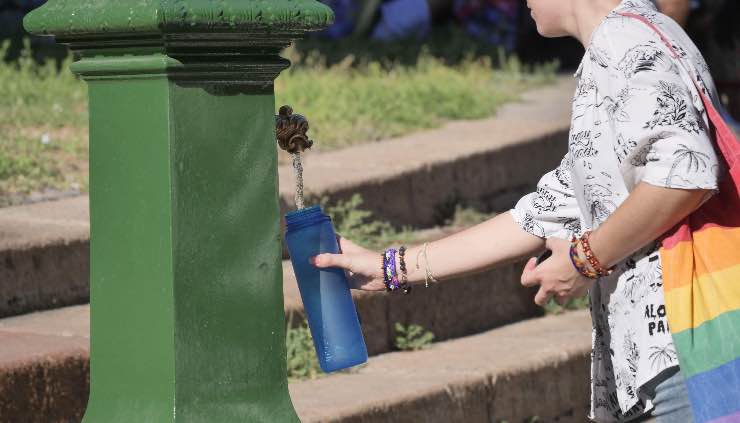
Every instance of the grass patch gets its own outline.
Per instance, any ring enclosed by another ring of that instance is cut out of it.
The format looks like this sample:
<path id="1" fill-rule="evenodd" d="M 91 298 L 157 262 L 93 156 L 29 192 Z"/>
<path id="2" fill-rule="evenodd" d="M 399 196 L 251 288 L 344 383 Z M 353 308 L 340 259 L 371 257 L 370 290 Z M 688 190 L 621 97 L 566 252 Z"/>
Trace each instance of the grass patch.
<path id="1" fill-rule="evenodd" d="M 505 103 L 518 99 L 522 91 L 549 81 L 554 77 L 555 65 L 542 66 L 535 69 L 524 66 L 514 57 L 503 60 L 501 68 L 493 70 L 490 58 L 467 59 L 452 67 L 428 54 L 422 54 L 414 66 L 388 66 L 376 61 L 356 64 L 353 56 L 347 56 L 344 61 L 328 66 L 323 57 L 313 54 L 299 56 L 296 50 L 290 50 L 287 55 L 302 65 L 288 69 L 276 81 L 277 104 L 290 104 L 297 112 L 307 116 L 311 125 L 311 133 L 318 149 L 330 149 L 398 136 L 422 129 L 435 128 L 450 120 L 483 118 L 493 115 L 498 107 Z"/>
<path id="2" fill-rule="evenodd" d="M 25 48 L 16 63 L 0 63 L 0 196 L 7 194 L 23 194 L 50 188 L 61 190 L 87 191 L 87 93 L 85 84 L 68 71 L 57 72 L 55 64 L 50 61 L 45 65 L 37 65 L 30 56 L 30 50 Z M 5 50 L 7 43 L 0 52 Z"/>
<path id="3" fill-rule="evenodd" d="M 326 150 L 391 137 L 438 126 L 448 120 L 481 118 L 492 115 L 501 104 L 516 99 L 522 90 L 547 82 L 553 77 L 555 65 L 532 68 L 523 65 L 514 58 L 502 59 L 500 68 L 493 69 L 488 58 L 467 58 L 450 65 L 428 53 L 421 52 L 412 64 L 374 60 L 355 60 L 352 55 L 332 65 L 319 53 L 299 53 L 296 48 L 284 52 L 296 65 L 283 73 L 276 82 L 277 105 L 291 104 L 297 112 L 308 116 L 317 148 Z M 27 47 L 15 63 L 0 62 L 0 202 L 14 195 L 23 195 L 48 189 L 87 192 L 88 178 L 87 85 L 69 71 L 70 58 L 66 59 L 60 72 L 51 60 L 45 65 L 36 65 Z M 2 57 L 7 47 L 6 43 L 0 51 Z"/>

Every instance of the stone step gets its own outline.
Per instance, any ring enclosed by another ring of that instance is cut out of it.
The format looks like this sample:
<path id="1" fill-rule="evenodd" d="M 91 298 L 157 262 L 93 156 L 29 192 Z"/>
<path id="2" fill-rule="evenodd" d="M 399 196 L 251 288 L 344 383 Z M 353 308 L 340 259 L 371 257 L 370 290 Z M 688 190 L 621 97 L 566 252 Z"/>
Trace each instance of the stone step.
<path id="1" fill-rule="evenodd" d="M 87 195 L 72 198 L 5 208 L 0 208 L 0 317 L 82 303 L 89 300 L 89 204 Z"/>
<path id="2" fill-rule="evenodd" d="M 427 228 L 451 216 L 457 203 L 472 203 L 484 210 L 504 210 L 523 193 L 532 188 L 542 173 L 557 165 L 565 149 L 569 118 L 567 107 L 551 107 L 551 104 L 567 104 L 574 88 L 573 79 L 561 79 L 551 86 L 525 93 L 521 102 L 503 106 L 494 118 L 476 121 L 452 122 L 441 128 L 391 140 L 356 146 L 338 151 L 310 153 L 305 156 L 305 185 L 317 195 L 327 196 L 332 202 L 347 199 L 356 192 L 363 196 L 363 208 L 372 211 L 378 219 L 388 220 L 397 225 L 405 224 Z M 87 195 L 0 209 L 0 317 L 84 302 L 88 297 L 89 251 L 89 201 Z M 283 213 L 289 209 L 293 194 L 291 168 L 283 165 L 279 168 L 281 208 Z M 394 160 L 388 160 L 384 154 L 393 150 Z"/>
<path id="3" fill-rule="evenodd" d="M 3 235 L 0 239 L 0 251 L 5 251 L 4 266 L 0 266 L 0 317 L 82 303 L 88 301 L 89 259 L 88 224 L 86 220 L 87 197 L 1 209 L 0 221 L 5 222 Z M 394 326 L 395 322 L 419 324 L 432 331 L 439 340 L 460 337 L 526 318 L 540 315 L 542 311 L 532 303 L 533 291 L 520 287 L 519 280 L 522 263 L 515 263 L 474 275 L 442 282 L 427 289 L 420 285 L 408 296 L 352 291 L 363 327 L 370 355 L 393 350 Z M 286 315 L 304 313 L 291 263 L 287 260 L 283 262 L 283 281 Z M 418 241 L 433 240 L 462 229 L 448 227 L 423 231 L 418 234 Z M 300 323 L 300 319 L 293 319 L 294 324 Z"/>
<path id="4" fill-rule="evenodd" d="M 293 404 L 303 423 L 334 423 L 357 422 L 368 423 L 407 422 L 447 423 L 520 422 L 585 422 L 590 400 L 590 316 L 583 310 L 560 315 L 528 320 L 476 335 L 436 344 L 425 350 L 410 352 L 394 352 L 371 358 L 367 364 L 355 371 L 289 385 Z"/>
<path id="5" fill-rule="evenodd" d="M 557 316 L 530 319 L 475 335 L 434 344 L 425 350 L 410 352 L 394 352 L 371 357 L 368 363 L 349 372 L 339 373 L 313 380 L 289 383 L 291 398 L 302 422 L 466 422 L 521 422 L 535 416 L 544 422 L 584 422 L 589 400 L 589 377 L 590 327 L 588 311 L 576 311 Z M 87 311 L 86 306 L 75 306 L 9 318 L 0 319 L 0 411 L 6 421 L 18 422 L 79 421 L 87 399 L 89 371 Z"/>

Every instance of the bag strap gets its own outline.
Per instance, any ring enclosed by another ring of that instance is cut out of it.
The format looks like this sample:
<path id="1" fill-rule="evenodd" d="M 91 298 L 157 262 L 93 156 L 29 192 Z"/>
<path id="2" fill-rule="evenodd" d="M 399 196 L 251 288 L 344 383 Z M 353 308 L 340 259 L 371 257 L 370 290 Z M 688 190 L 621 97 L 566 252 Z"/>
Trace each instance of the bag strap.
<path id="1" fill-rule="evenodd" d="M 709 119 L 714 127 L 718 146 L 730 168 L 733 168 L 740 160 L 740 147 L 734 134 L 715 107 L 703 88 L 699 86 L 698 77 L 694 77 L 692 73 L 681 59 L 670 40 L 665 36 L 659 28 L 645 17 L 636 13 L 628 12 L 618 12 L 619 15 L 636 19 L 642 22 L 650 28 L 657 34 L 667 47 L 676 60 L 684 69 L 691 78 L 698 92 L 707 111 Z"/>

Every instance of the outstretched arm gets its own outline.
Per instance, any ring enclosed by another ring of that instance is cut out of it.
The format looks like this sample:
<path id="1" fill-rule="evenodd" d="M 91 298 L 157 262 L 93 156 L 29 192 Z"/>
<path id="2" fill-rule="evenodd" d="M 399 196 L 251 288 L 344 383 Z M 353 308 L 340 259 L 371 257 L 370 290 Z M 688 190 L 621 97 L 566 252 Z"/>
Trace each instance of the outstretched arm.
<path id="1" fill-rule="evenodd" d="M 579 225 L 580 212 L 571 188 L 568 167 L 569 160 L 567 155 L 558 168 L 548 173 L 541 178 L 536 191 L 522 198 L 514 209 L 475 226 L 429 244 L 427 250 L 427 262 L 418 253 L 423 246 L 413 247 L 407 250 L 406 259 L 410 283 L 425 281 L 425 270 L 427 265 L 436 279 L 447 279 L 482 271 L 491 267 L 535 254 L 544 249 L 546 236 L 567 237 L 574 225 Z M 371 290 L 384 290 L 381 269 L 380 252 L 373 252 L 360 247 L 348 240 L 340 237 L 340 247 L 342 254 L 320 254 L 315 263 L 318 267 L 341 267 L 348 271 L 352 288 Z"/>
<path id="2" fill-rule="evenodd" d="M 516 223 L 511 214 L 507 212 L 460 232 L 430 243 L 427 248 L 427 262 L 419 253 L 424 246 L 415 246 L 407 249 L 406 260 L 409 282 L 413 284 L 425 281 L 426 266 L 433 272 L 433 276 L 438 279 L 447 279 L 482 271 L 497 265 L 533 255 L 544 249 L 546 243 L 542 238 L 532 235 L 525 231 Z M 356 289 L 373 290 L 385 290 L 381 268 L 381 253 L 365 249 L 344 238 L 339 235 L 340 254 L 321 254 L 315 257 L 314 263 L 318 268 L 339 267 L 347 270 L 351 287 Z"/>
<path id="3" fill-rule="evenodd" d="M 448 279 L 482 271 L 498 265 L 518 260 L 524 257 L 529 257 L 542 251 L 545 247 L 545 241 L 541 238 L 526 232 L 516 222 L 508 211 L 482 223 L 429 244 L 427 251 L 428 264 L 436 279 Z M 413 283 L 425 280 L 425 265 L 424 258 L 417 253 L 424 247 L 418 246 L 409 249 L 406 254 L 408 258 L 409 282 Z M 420 262 L 417 269 L 417 255 Z"/>

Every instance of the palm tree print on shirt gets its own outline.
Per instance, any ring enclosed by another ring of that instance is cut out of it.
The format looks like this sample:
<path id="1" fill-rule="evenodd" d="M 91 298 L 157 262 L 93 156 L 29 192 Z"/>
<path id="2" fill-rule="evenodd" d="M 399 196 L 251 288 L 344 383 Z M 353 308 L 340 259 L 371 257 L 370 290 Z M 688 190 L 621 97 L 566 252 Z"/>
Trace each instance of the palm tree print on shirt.
<path id="1" fill-rule="evenodd" d="M 657 370 L 662 369 L 666 367 L 671 363 L 675 362 L 677 358 L 673 343 L 671 343 L 660 347 L 662 346 L 654 346 L 650 347 L 650 351 L 649 358 L 651 362 L 651 367 Z"/>
<path id="2" fill-rule="evenodd" d="M 678 144 L 681 148 L 673 152 L 674 162 L 666 179 L 666 186 L 671 185 L 674 181 L 675 178 L 679 178 L 682 182 L 686 180 L 685 175 L 698 172 L 705 172 L 708 166 L 709 156 L 703 152 L 697 151 L 683 144 Z M 685 172 L 677 175 L 676 172 L 684 162 L 686 165 Z"/>

